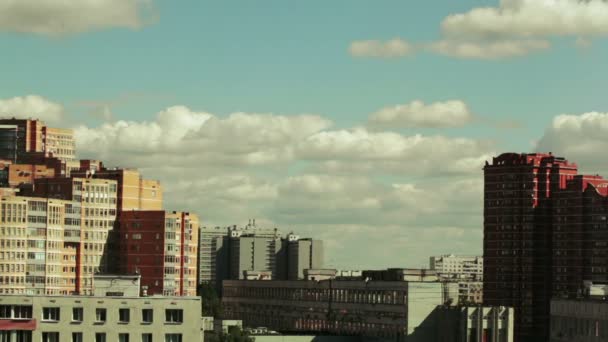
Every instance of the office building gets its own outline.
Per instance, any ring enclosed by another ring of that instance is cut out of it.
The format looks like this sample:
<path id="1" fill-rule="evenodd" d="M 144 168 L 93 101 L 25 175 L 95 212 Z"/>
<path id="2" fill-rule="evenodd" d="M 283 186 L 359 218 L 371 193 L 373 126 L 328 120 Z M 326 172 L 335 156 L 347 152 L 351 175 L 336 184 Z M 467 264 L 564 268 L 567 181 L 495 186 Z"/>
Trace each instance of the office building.
<path id="1" fill-rule="evenodd" d="M 311 269 L 321 269 L 323 265 L 324 256 L 323 241 L 309 238 L 302 238 L 292 233 L 287 236 L 287 276 L 288 280 L 300 280 L 305 279 L 304 271 Z"/>
<path id="2" fill-rule="evenodd" d="M 203 321 L 200 314 L 201 303 L 199 297 L 136 297 L 62 296 L 7 295 L 0 295 L 0 342 L 62 342 L 66 341 L 79 342 L 150 342 L 154 341 L 175 342 L 203 342 Z"/>
<path id="3" fill-rule="evenodd" d="M 459 256 L 451 254 L 449 255 L 434 256 L 430 257 L 430 269 L 436 271 L 439 277 L 445 279 L 483 280 L 483 257 L 477 256 Z"/>
<path id="4" fill-rule="evenodd" d="M 438 326 L 437 324 L 438 337 L 437 342 L 469 342 L 473 341 L 494 342 L 514 342 L 514 309 L 506 307 L 463 306 L 452 307 L 444 306 L 438 309 Z"/>
<path id="5" fill-rule="evenodd" d="M 224 318 L 242 320 L 245 327 L 265 327 L 282 333 L 348 335 L 383 338 L 393 341 L 433 341 L 436 336 L 435 321 L 427 319 L 443 301 L 442 285 L 438 282 L 377 281 L 339 280 L 304 281 L 282 281 L 278 280 L 262 281 L 240 281 L 226 280 L 224 284 L 222 301 L 224 309 Z"/>
<path id="6" fill-rule="evenodd" d="M 284 271 L 277 267 L 277 259 L 281 259 L 280 255 L 285 254 L 284 246 L 281 238 L 278 234 L 271 236 L 257 234 L 256 232 L 250 232 L 242 230 L 232 230 L 230 237 L 230 247 L 229 251 L 230 265 L 230 279 L 245 279 L 245 271 L 268 271 L 272 273 L 273 279 L 284 279 Z"/>
<path id="7" fill-rule="evenodd" d="M 517 342 L 546 340 L 549 324 L 549 305 L 552 289 L 551 279 L 552 249 L 552 196 L 577 174 L 577 166 L 562 158 L 547 154 L 524 154 L 506 153 L 492 159 L 492 164 L 486 163 L 484 170 L 484 250 L 483 295 L 484 305 L 515 307 L 515 336 Z"/>
<path id="8" fill-rule="evenodd" d="M 198 283 L 201 284 L 205 283 L 210 284 L 220 291 L 221 289 L 221 282 L 229 278 L 229 228 L 222 228 L 218 227 L 212 228 L 203 227 L 199 230 L 198 257 Z"/>
<path id="9" fill-rule="evenodd" d="M 199 238 L 199 265 L 198 282 L 212 284 L 221 292 L 221 281 L 229 279 L 235 280 L 246 279 L 245 273 L 252 275 L 256 272 L 265 275 L 261 278 L 266 279 L 269 273 L 274 280 L 305 279 L 304 271 L 308 269 L 322 269 L 324 254 L 322 241 L 308 238 L 302 238 L 292 233 L 283 238 L 278 229 L 267 229 L 255 226 L 255 220 L 251 221 L 244 227 L 231 226 L 226 228 L 201 228 Z"/>
<path id="10" fill-rule="evenodd" d="M 554 298 L 551 302 L 551 317 L 550 342 L 575 342 L 608 341 L 608 286 L 606 283 L 598 284 L 586 281 L 582 286 L 582 290 L 576 298 Z"/>
<path id="11" fill-rule="evenodd" d="M 119 270 L 121 274 L 141 274 L 141 283 L 149 295 L 158 294 L 168 296 L 195 296 L 197 285 L 197 248 L 199 224 L 199 220 L 196 215 L 185 212 L 143 211 L 123 211 L 119 218 L 118 237 Z"/>

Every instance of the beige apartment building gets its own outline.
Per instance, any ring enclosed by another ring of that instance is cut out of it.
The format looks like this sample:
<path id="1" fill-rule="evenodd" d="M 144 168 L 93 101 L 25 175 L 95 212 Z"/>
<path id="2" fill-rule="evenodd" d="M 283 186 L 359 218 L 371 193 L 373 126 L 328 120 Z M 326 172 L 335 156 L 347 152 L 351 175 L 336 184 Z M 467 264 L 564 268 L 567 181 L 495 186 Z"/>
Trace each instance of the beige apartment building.
<path id="1" fill-rule="evenodd" d="M 116 182 L 111 180 L 71 178 L 73 179 L 43 179 L 35 191 L 45 195 L 40 197 L 7 196 L 0 199 L 1 206 L 0 227 L 0 294 L 45 294 L 49 295 L 92 294 L 93 278 L 94 273 L 107 271 L 109 264 L 107 241 L 116 219 Z"/>
<path id="2" fill-rule="evenodd" d="M 72 129 L 52 128 L 44 126 L 42 131 L 44 144 L 44 151 L 48 154 L 50 154 L 54 157 L 64 161 L 70 161 L 75 160 L 75 141 Z"/>
<path id="3" fill-rule="evenodd" d="M 203 321 L 201 317 L 201 305 L 199 297 L 117 297 L 0 295 L 0 341 L 7 342 L 143 342 L 203 342 Z"/>

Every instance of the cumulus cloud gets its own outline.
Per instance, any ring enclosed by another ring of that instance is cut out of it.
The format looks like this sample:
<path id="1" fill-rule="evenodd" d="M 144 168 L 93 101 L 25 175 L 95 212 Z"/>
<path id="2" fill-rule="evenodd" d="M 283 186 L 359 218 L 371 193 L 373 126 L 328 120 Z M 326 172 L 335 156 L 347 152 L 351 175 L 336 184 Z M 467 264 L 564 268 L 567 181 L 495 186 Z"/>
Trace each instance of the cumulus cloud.
<path id="1" fill-rule="evenodd" d="M 392 58 L 406 56 L 412 54 L 415 49 L 411 44 L 399 38 L 395 38 L 387 41 L 373 40 L 366 40 L 354 41 L 350 44 L 349 51 L 352 57 L 358 57 Z"/>
<path id="2" fill-rule="evenodd" d="M 40 34 L 51 36 L 76 33 L 109 28 L 126 28 L 135 29 L 143 26 L 148 19 L 145 12 L 151 7 L 152 0 L 81 0 L 77 1 L 37 0 L 0 0 L 0 31 Z"/>
<path id="3" fill-rule="evenodd" d="M 489 7 L 475 8 L 466 13 L 452 14 L 445 18 L 441 24 L 442 30 L 446 36 L 487 38 L 500 37 L 522 37 L 573 36 L 599 36 L 608 34 L 608 2 L 601 0 L 501 0 L 498 7 Z"/>
<path id="4" fill-rule="evenodd" d="M 447 56 L 468 59 L 484 59 L 488 60 L 497 59 L 509 58 L 522 56 L 548 49 L 552 46 L 548 40 L 508 40 L 486 41 L 471 41 L 449 40 L 441 40 L 428 45 L 430 51 Z"/>
<path id="5" fill-rule="evenodd" d="M 49 123 L 56 123 L 60 121 L 64 118 L 65 112 L 64 107 L 60 104 L 51 101 L 43 97 L 36 95 L 29 95 L 21 97 L 16 97 L 5 99 L 0 99 L 0 116 L 7 118 L 14 118 L 12 117 L 23 119 L 36 118 Z"/>
<path id="6" fill-rule="evenodd" d="M 442 38 L 435 41 L 419 44 L 413 49 L 410 44 L 409 54 L 422 49 L 429 52 L 456 58 L 493 60 L 519 57 L 549 49 L 551 45 L 550 39 L 554 37 L 576 37 L 575 43 L 576 47 L 590 47 L 592 37 L 608 36 L 608 1 L 604 0 L 500 0 L 498 7 L 482 7 L 474 8 L 467 12 L 451 14 L 442 20 L 441 25 Z M 379 54 L 368 57 L 383 57 Z"/>
<path id="7" fill-rule="evenodd" d="M 314 134 L 298 144 L 296 152 L 299 159 L 322 162 L 318 166 L 321 171 L 338 173 L 347 172 L 357 172 L 368 173 L 374 170 L 392 173 L 429 174 L 463 174 L 477 172 L 485 159 L 493 153 L 493 145 L 489 142 L 465 138 L 451 138 L 439 135 L 429 136 L 418 134 L 408 136 L 390 132 L 371 132 L 363 128 L 347 130 L 325 131 Z"/>
<path id="8" fill-rule="evenodd" d="M 351 266 L 364 261 L 381 266 L 401 253 L 405 260 L 412 260 L 416 234 L 430 241 L 438 236 L 448 235 L 463 239 L 462 246 L 473 247 L 480 242 L 481 216 L 482 185 L 479 175 L 483 162 L 493 154 L 491 143 L 470 139 L 416 134 L 404 135 L 392 132 L 370 131 L 364 128 L 336 129 L 327 118 L 316 115 L 282 115 L 278 114 L 234 113 L 224 117 L 182 106 L 173 106 L 159 112 L 153 120 L 108 122 L 94 127 L 81 126 L 76 129 L 78 156 L 104 160 L 108 166 L 139 167 L 146 177 L 160 179 L 165 191 L 165 208 L 173 210 L 186 210 L 198 213 L 206 226 L 223 226 L 245 222 L 250 218 L 276 226 L 285 232 L 292 231 L 326 240 L 328 259 L 340 264 L 342 256 Z M 394 241 L 401 241 L 401 247 L 392 244 L 389 249 L 392 255 L 379 253 L 373 260 L 360 260 L 356 252 L 374 242 L 371 248 L 380 249 L 381 241 L 371 241 L 380 227 L 389 227 Z M 459 252 L 454 241 L 434 245 L 445 252 Z M 351 231 L 359 235 L 341 239 L 337 236 Z M 326 229 L 341 229 L 339 234 L 334 234 Z"/>
<path id="9" fill-rule="evenodd" d="M 208 167 L 269 164 L 293 158 L 289 143 L 327 127 L 332 123 L 328 120 L 317 115 L 303 115 L 285 116 L 269 114 L 234 113 L 225 118 L 219 118 L 209 113 L 193 111 L 185 106 L 172 106 L 158 113 L 156 120 L 147 122 L 119 121 L 105 124 L 95 128 L 81 126 L 76 129 L 77 147 L 83 155 L 91 155 L 118 164 L 126 160 L 140 167 L 146 167 L 160 163 L 177 163 L 182 166 L 208 162 Z"/>
<path id="10" fill-rule="evenodd" d="M 603 156 L 608 148 L 608 113 L 594 112 L 590 112 L 578 115 L 565 114 L 556 116 L 541 138 L 537 143 L 536 150 L 544 152 L 550 151 L 567 158 L 571 161 L 576 162 L 582 167 L 584 171 L 595 173 L 600 172 L 608 176 L 608 162 Z"/>
<path id="11" fill-rule="evenodd" d="M 443 127 L 455 127 L 462 126 L 468 123 L 472 120 L 473 116 L 467 104 L 459 100 L 453 100 L 428 104 L 418 100 L 406 104 L 389 107 L 386 107 L 370 115 L 369 119 L 369 123 L 374 126 L 397 128 L 411 128 L 430 127 L 434 128 Z"/>

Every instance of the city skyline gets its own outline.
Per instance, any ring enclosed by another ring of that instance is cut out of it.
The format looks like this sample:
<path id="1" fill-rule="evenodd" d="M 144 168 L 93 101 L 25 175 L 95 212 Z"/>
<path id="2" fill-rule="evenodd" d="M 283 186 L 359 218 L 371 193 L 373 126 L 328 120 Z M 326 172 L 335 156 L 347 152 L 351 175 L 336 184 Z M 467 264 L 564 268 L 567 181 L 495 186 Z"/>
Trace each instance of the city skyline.
<path id="1" fill-rule="evenodd" d="M 0 20 L 0 40 L 9 52 L 0 70 L 4 76 L 0 90 L 0 117 L 38 117 L 54 127 L 75 128 L 77 158 L 101 159 L 109 166 L 140 168 L 146 177 L 161 180 L 166 208 L 197 212 L 203 226 L 226 226 L 255 217 L 261 226 L 276 227 L 326 241 L 326 265 L 341 268 L 377 268 L 425 265 L 429 256 L 449 253 L 482 255 L 483 164 L 503 152 L 551 152 L 578 164 L 582 172 L 608 176 L 608 165 L 599 157 L 608 144 L 608 100 L 602 93 L 606 71 L 596 67 L 608 56 L 608 26 L 584 24 L 608 22 L 608 4 L 600 1 L 581 2 L 552 0 L 543 4 L 560 4 L 549 11 L 533 1 L 462 1 L 452 5 L 440 0 L 414 4 L 391 1 L 373 4 L 350 0 L 326 4 L 316 1 L 299 4 L 270 1 L 267 6 L 200 2 L 178 7 L 157 1 L 123 1 L 122 17 L 91 20 L 94 11 L 86 5 L 49 10 L 45 16 L 81 13 L 81 19 L 58 28 L 51 25 L 29 26 L 25 16 L 20 23 Z M 563 25 L 542 27 L 526 19 L 541 12 Z M 8 5 L 2 13 L 40 14 L 24 0 L 22 5 Z M 113 0 L 104 0 L 95 11 L 101 12 L 118 4 Z M 517 27 L 504 28 L 496 18 L 518 22 Z M 474 8 L 491 7 L 484 18 Z M 498 23 L 490 28 L 485 19 Z"/>

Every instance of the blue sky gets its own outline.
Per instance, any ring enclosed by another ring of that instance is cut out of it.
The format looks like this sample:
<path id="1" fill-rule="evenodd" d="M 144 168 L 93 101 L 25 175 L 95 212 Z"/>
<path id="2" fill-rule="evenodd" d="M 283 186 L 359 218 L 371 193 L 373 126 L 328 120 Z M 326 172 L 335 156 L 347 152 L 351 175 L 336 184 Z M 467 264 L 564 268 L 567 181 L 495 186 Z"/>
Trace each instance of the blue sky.
<path id="1" fill-rule="evenodd" d="M 442 30 L 441 23 L 451 14 L 466 13 L 480 7 L 492 7 L 502 16 L 539 10 L 527 0 L 510 14 L 504 11 L 498 1 L 464 0 L 458 1 L 430 0 L 417 2 L 390 0 L 375 1 L 353 0 L 319 1 L 149 1 L 135 16 L 142 20 L 135 29 L 109 19 L 93 28 L 87 27 L 86 20 L 93 12 L 84 8 L 58 10 L 82 11 L 83 24 L 72 30 L 68 22 L 62 23 L 68 32 L 54 32 L 52 28 L 41 33 L 22 24 L 0 25 L 0 44 L 2 55 L 0 66 L 0 100 L 35 95 L 62 106 L 62 125 L 83 126 L 87 135 L 104 134 L 100 127 L 104 119 L 90 115 L 91 103 L 107 106 L 113 116 L 105 118 L 107 126 L 123 119 L 134 123 L 155 122 L 159 112 L 177 104 L 195 112 L 212 113 L 217 119 L 227 119 L 233 112 L 268 113 L 289 117 L 302 114 L 315 114 L 333 122 L 333 126 L 320 129 L 347 130 L 366 125 L 369 115 L 381 109 L 418 100 L 428 104 L 457 99 L 467 104 L 476 119 L 462 125 L 417 127 L 396 125 L 388 130 L 406 137 L 417 134 L 484 141 L 491 140 L 494 146 L 479 153 L 534 150 L 536 142 L 553 132 L 552 121 L 557 115 L 605 112 L 608 107 L 606 92 L 608 49 L 602 28 L 559 29 L 561 4 L 591 17 L 585 6 L 573 0 L 551 0 L 547 24 L 541 27 L 531 26 L 524 35 L 507 26 L 499 27 L 500 34 L 477 41 L 474 32 L 457 40 L 483 44 L 503 41 L 505 36 L 516 42 L 531 39 L 550 42 L 551 46 L 513 56 L 474 58 L 437 53 L 430 46 L 434 42 L 451 39 L 470 27 Z M 371 40 L 382 42 L 397 38 L 417 47 L 416 52 L 385 58 L 355 56 L 348 51 L 353 42 Z M 406 169 L 401 172 L 357 174 L 368 180 L 380 179 L 386 183 L 410 182 L 415 179 L 423 189 L 426 180 L 441 176 L 448 183 L 464 179 L 479 179 L 481 174 L 434 175 L 413 173 Z M 319 160 L 308 157 L 278 167 L 292 170 L 302 177 L 314 172 L 305 168 Z M 459 249 L 479 251 L 479 227 L 466 227 L 463 239 L 478 239 Z M 265 208 L 261 206 L 250 214 L 265 214 L 270 222 L 287 225 Z M 266 165 L 240 169 L 246 176 L 265 174 Z M 506 121 L 517 121 L 519 128 L 498 127 Z M 227 213 L 217 217 L 218 224 L 230 224 Z M 171 204 L 200 208 L 176 198 Z M 167 173 L 151 170 L 152 176 L 168 179 Z M 389 259 L 390 255 L 371 262 L 375 267 Z M 336 218 L 319 224 L 335 225 L 340 219 Z M 484 22 L 473 22 L 483 34 Z M 552 140 L 541 147 L 552 148 L 557 138 Z M 208 177 L 217 177 L 225 172 L 217 170 Z M 93 148 L 84 146 L 86 152 L 96 156 Z M 129 0 L 130 4 L 137 10 L 140 2 Z M 585 43 L 577 47 L 576 39 L 584 39 Z M 150 169 L 144 160 L 139 167 Z M 504 0 L 503 6 L 514 1 Z"/>

